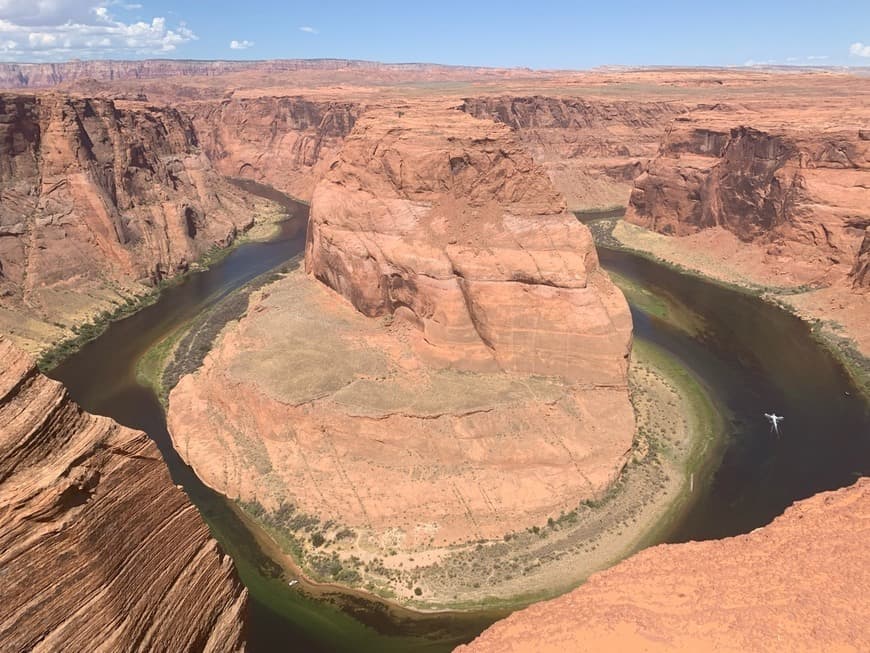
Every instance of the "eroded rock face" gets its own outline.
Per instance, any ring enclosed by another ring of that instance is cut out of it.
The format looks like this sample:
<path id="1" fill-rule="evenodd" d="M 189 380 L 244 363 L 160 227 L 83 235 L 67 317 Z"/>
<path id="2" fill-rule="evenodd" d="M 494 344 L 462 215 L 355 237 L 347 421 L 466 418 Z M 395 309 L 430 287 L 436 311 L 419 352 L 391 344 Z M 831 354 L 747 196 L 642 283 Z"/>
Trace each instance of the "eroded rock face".
<path id="1" fill-rule="evenodd" d="M 157 448 L 145 434 L 122 427 L 110 419 L 88 415 L 71 401 L 62 385 L 39 374 L 31 359 L 0 336 L 0 532 L 0 649 L 16 651 L 91 651 L 198 650 L 219 652 L 244 650 L 247 593 L 236 575 L 231 559 L 221 552 L 195 508 L 172 482 Z"/>
<path id="2" fill-rule="evenodd" d="M 870 532 L 870 480 L 864 478 L 850 488 L 824 493 L 795 504 L 770 525 L 743 536 L 717 541 L 658 546 L 644 551 L 598 575 L 568 595 L 521 610 L 493 626 L 471 644 L 457 648 L 457 653 L 596 651 L 640 650 L 654 652 L 825 650 L 860 651 L 870 649 L 870 634 L 865 626 L 870 616 L 865 590 L 870 584 L 870 554 L 866 545 Z"/>
<path id="3" fill-rule="evenodd" d="M 870 226 L 866 231 L 857 257 L 851 273 L 851 277 L 853 282 L 853 286 L 857 288 L 866 288 L 870 287 Z"/>
<path id="4" fill-rule="evenodd" d="M 565 201 L 506 126 L 484 121 L 447 108 L 394 107 L 369 111 L 360 119 L 323 182 L 314 191 L 306 252 L 306 270 L 341 294 L 366 316 L 395 315 L 418 326 L 417 350 L 427 361 L 470 371 L 507 371 L 558 376 L 593 385 L 624 385 L 631 326 L 625 300 L 600 270 L 589 231 L 566 212 Z"/>
<path id="5" fill-rule="evenodd" d="M 429 600 L 449 601 L 483 597 L 488 587 L 442 589 L 441 558 L 474 554 L 479 541 L 496 541 L 576 509 L 582 500 L 602 495 L 626 463 L 634 432 L 634 418 L 627 390 L 626 367 L 632 324 L 625 299 L 600 269 L 588 229 L 565 211 L 565 201 L 504 125 L 478 119 L 440 104 L 374 108 L 359 119 L 326 177 L 315 189 L 306 252 L 307 277 L 300 270 L 258 292 L 240 323 L 228 326 L 199 371 L 183 378 L 169 396 L 168 424 L 177 449 L 206 483 L 295 536 L 305 568 L 325 580 L 370 585 L 412 601 L 414 582 L 425 586 Z"/>
<path id="6" fill-rule="evenodd" d="M 252 223 L 253 210 L 247 196 L 226 183 L 200 151 L 191 122 L 174 109 L 149 107 L 143 104 L 68 97 L 53 94 L 40 96 L 0 95 L 0 191 L 4 197 L 0 207 L 0 309 L 7 308 L 24 317 L 47 324 L 85 319 L 96 308 L 105 308 L 109 302 L 183 270 L 213 246 L 230 244 L 239 229 Z M 45 339 L 22 331 L 18 336 Z"/>
<path id="7" fill-rule="evenodd" d="M 347 102 L 307 100 L 299 97 L 264 97 L 251 99 L 236 99 L 188 105 L 183 109 L 191 115 L 203 148 L 219 171 L 228 176 L 249 178 L 272 186 L 295 197 L 309 201 L 315 185 L 339 149 L 342 141 L 351 130 L 361 109 L 357 103 Z"/>
<path id="8" fill-rule="evenodd" d="M 566 197 L 570 210 L 584 210 L 626 206 L 634 177 L 639 174 L 643 163 L 655 155 L 662 137 L 673 118 L 687 111 L 687 107 L 676 102 L 611 101 L 589 99 L 533 96 L 529 97 L 504 97 L 466 98 L 461 106 L 463 110 L 478 118 L 489 118 L 510 126 L 536 161 L 544 167 L 556 188 Z"/>
<path id="9" fill-rule="evenodd" d="M 852 267 L 870 218 L 870 145 L 859 138 L 859 131 L 844 123 L 834 128 L 813 123 L 813 117 L 788 114 L 793 123 L 743 127 L 738 121 L 754 119 L 727 111 L 698 111 L 676 121 L 663 142 L 659 153 L 636 180 L 627 217 L 631 221 L 667 234 L 686 235 L 708 227 L 723 226 L 745 241 L 772 242 L 772 253 L 811 262 L 821 270 L 838 266 Z"/>

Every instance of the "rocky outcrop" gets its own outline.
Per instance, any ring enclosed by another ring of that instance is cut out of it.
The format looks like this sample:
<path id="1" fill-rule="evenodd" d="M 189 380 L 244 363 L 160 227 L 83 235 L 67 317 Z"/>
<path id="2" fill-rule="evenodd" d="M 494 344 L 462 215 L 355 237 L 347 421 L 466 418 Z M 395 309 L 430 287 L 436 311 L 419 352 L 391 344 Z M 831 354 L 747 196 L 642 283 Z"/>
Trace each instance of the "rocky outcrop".
<path id="1" fill-rule="evenodd" d="M 870 614 L 865 592 L 870 583 L 870 550 L 865 546 L 870 533 L 870 479 L 861 479 L 853 487 L 818 495 L 794 505 L 771 524 L 749 534 L 723 540 L 659 546 L 644 551 L 609 570 L 599 573 L 571 594 L 523 610 L 494 625 L 470 645 L 459 647 L 456 653 L 596 651 L 643 650 L 653 652 L 825 650 L 860 651 L 870 649 L 870 635 L 866 627 Z"/>
<path id="2" fill-rule="evenodd" d="M 0 95 L 0 191 L 4 200 L 0 204 L 0 307 L 44 324 L 67 323 L 82 320 L 155 282 L 183 270 L 212 247 L 231 244 L 239 229 L 252 224 L 254 205 L 245 194 L 226 183 L 201 152 L 190 120 L 174 109 L 96 99 L 78 99 L 53 94 L 40 96 Z M 26 324 L 19 323 L 17 336 L 27 339 Z"/>
<path id="3" fill-rule="evenodd" d="M 245 620 L 247 593 L 237 577 L 231 560 L 223 554 L 184 492 L 173 485 L 158 450 L 145 434 L 122 427 L 109 419 L 88 415 L 73 403 L 61 385 L 39 374 L 31 360 L 0 336 L 0 504 L 0 649 L 14 651 L 136 651 L 155 650 L 242 651 L 245 647 Z"/>
<path id="4" fill-rule="evenodd" d="M 635 181 L 627 217 L 631 221 L 666 234 L 685 235 L 718 225 L 731 231 L 742 240 L 772 243 L 771 253 L 810 262 L 820 270 L 836 266 L 853 267 L 865 229 L 870 223 L 870 145 L 858 137 L 858 130 L 843 124 L 832 128 L 818 122 L 811 114 L 792 116 L 794 124 L 766 126 L 755 117 L 728 112 L 699 111 L 677 121 L 664 140 L 658 154 Z M 753 121 L 758 127 L 735 124 L 743 120 Z"/>
<path id="5" fill-rule="evenodd" d="M 239 502 L 293 540 L 303 566 L 319 579 L 373 586 L 406 601 L 421 600 L 413 586 L 426 587 L 425 600 L 445 602 L 532 591 L 528 582 L 496 588 L 445 582 L 444 557 L 478 554 L 482 541 L 504 545 L 505 537 L 577 509 L 581 501 L 602 495 L 625 465 L 635 427 L 625 379 L 632 324 L 625 299 L 602 272 L 587 228 L 566 212 L 563 199 L 505 126 L 477 119 L 443 105 L 402 105 L 370 109 L 359 119 L 326 177 L 314 190 L 305 265 L 318 282 L 300 271 L 263 289 L 251 302 L 245 318 L 227 328 L 198 373 L 184 377 L 170 394 L 168 422 L 176 448 L 207 484 Z"/>
<path id="6" fill-rule="evenodd" d="M 586 210 L 626 206 L 632 183 L 639 172 L 643 162 L 655 155 L 662 137 L 673 118 L 687 111 L 686 106 L 675 102 L 613 101 L 590 99 L 532 96 L 522 97 L 503 96 L 464 99 L 461 109 L 476 117 L 492 119 L 511 127 L 538 164 L 542 164 L 556 187 L 566 197 L 570 210 Z"/>
<path id="7" fill-rule="evenodd" d="M 366 316 L 396 315 L 418 327 L 418 352 L 429 361 L 471 371 L 508 371 L 561 376 L 592 385 L 624 385 L 631 326 L 625 300 L 600 270 L 589 231 L 566 212 L 565 201 L 507 128 L 448 109 L 391 108 L 367 111 L 346 141 L 340 155 L 314 193 L 306 252 L 306 270 L 341 294 Z"/>
<path id="8" fill-rule="evenodd" d="M 857 257 L 851 273 L 851 277 L 853 282 L 853 286 L 857 288 L 866 288 L 870 287 L 870 226 L 866 231 Z"/>
<path id="9" fill-rule="evenodd" d="M 251 99 L 235 99 L 186 105 L 183 110 L 192 117 L 203 150 L 221 173 L 228 176 L 249 178 L 272 186 L 295 197 L 310 201 L 314 186 L 323 175 L 355 122 L 361 110 L 357 103 L 309 100 L 299 97 L 262 97 Z"/>

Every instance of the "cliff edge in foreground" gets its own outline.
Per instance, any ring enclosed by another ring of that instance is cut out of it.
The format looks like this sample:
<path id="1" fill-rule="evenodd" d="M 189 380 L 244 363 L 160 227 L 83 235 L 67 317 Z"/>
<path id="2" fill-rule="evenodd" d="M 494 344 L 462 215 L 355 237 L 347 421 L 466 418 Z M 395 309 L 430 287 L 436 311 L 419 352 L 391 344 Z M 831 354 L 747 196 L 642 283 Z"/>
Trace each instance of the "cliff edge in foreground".
<path id="1" fill-rule="evenodd" d="M 870 651 L 870 606 L 867 601 L 870 573 L 870 479 L 862 478 L 853 486 L 796 503 L 771 524 L 746 535 L 715 541 L 655 546 L 612 568 L 593 576 L 587 583 L 566 596 L 529 607 L 492 626 L 471 644 L 457 648 L 457 653 L 500 653 L 586 651 L 700 652 L 705 651 Z"/>
<path id="2" fill-rule="evenodd" d="M 222 553 L 185 493 L 173 485 L 156 445 L 143 433 L 123 427 L 107 418 L 89 415 L 72 402 L 63 386 L 38 373 L 31 359 L 0 336 L 0 552 L 0 649 L 7 651 L 244 651 L 247 595 L 228 556 Z"/>

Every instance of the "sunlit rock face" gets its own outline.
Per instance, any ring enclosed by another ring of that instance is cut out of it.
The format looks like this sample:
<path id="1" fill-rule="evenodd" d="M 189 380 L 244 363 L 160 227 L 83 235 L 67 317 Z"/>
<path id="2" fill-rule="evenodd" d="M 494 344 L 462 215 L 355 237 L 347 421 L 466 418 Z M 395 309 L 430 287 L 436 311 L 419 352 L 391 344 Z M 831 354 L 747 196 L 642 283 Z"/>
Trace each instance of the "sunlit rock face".
<path id="1" fill-rule="evenodd" d="M 192 119 L 203 149 L 218 170 L 227 176 L 247 178 L 266 184 L 305 201 L 310 201 L 314 187 L 325 172 L 362 110 L 358 103 L 289 97 L 260 97 L 221 100 L 186 104 L 183 109 Z"/>
<path id="2" fill-rule="evenodd" d="M 253 202 L 219 175 L 201 151 L 191 121 L 174 108 L 156 108 L 143 103 L 80 98 L 51 93 L 42 95 L 0 95 L 0 178 L 0 332 L 12 333 L 16 339 L 38 342 L 52 339 L 56 326 L 84 321 L 100 310 L 114 308 L 113 303 L 187 269 L 189 265 L 213 247 L 228 245 L 253 219 Z M 6 309 L 18 316 L 8 327 Z"/>
<path id="3" fill-rule="evenodd" d="M 427 360 L 473 371 L 508 371 L 561 376 L 589 384 L 624 385 L 631 324 L 625 300 L 600 270 L 589 230 L 566 212 L 565 202 L 540 166 L 536 165 L 506 126 L 474 118 L 449 108 L 388 108 L 368 111 L 357 124 L 323 182 L 314 191 L 305 268 L 369 316 L 394 314 L 419 326 L 417 349 Z"/>
<path id="4" fill-rule="evenodd" d="M 626 462 L 635 430 L 626 377 L 632 325 L 626 300 L 600 268 L 588 229 L 565 210 L 565 201 L 506 126 L 472 117 L 443 102 L 373 107 L 360 117 L 313 193 L 305 262 L 307 276 L 300 269 L 253 295 L 245 317 L 225 329 L 200 370 L 183 378 L 169 396 L 168 424 L 177 449 L 209 486 L 275 520 L 292 513 L 311 516 L 330 538 L 341 561 L 408 601 L 415 598 L 405 572 L 436 575 L 439 558 L 512 533 L 574 509 L 582 499 L 599 496 L 615 481 Z M 304 532 L 295 532 L 307 563 L 325 554 Z M 379 561 L 398 557 L 397 573 L 378 576 Z M 338 537 L 349 528 L 354 538 Z M 353 561 L 370 561 L 366 570 Z"/>
<path id="5" fill-rule="evenodd" d="M 247 591 L 242 585 L 228 556 L 222 553 L 186 494 L 173 484 L 157 447 L 144 433 L 125 428 L 107 418 L 89 415 L 71 401 L 62 385 L 38 373 L 31 359 L 0 335 L 0 603 L 0 649 L 12 651 L 190 651 L 242 651 L 245 647 Z"/>
<path id="6" fill-rule="evenodd" d="M 462 110 L 476 117 L 494 120 L 512 128 L 520 141 L 537 163 L 543 167 L 555 186 L 565 197 L 570 210 L 590 210 L 625 207 L 635 178 L 647 160 L 655 156 L 661 141 L 673 119 L 689 110 L 689 105 L 674 101 L 610 100 L 595 98 L 528 96 L 499 96 L 491 97 L 466 98 L 461 105 Z"/>
<path id="7" fill-rule="evenodd" d="M 714 541 L 652 547 L 597 575 L 568 595 L 523 609 L 491 627 L 472 643 L 458 648 L 456 653 L 638 651 L 660 652 L 817 650 L 822 651 L 860 651 L 870 649 L 870 635 L 865 626 L 870 614 L 865 596 L 870 580 L 870 557 L 866 544 L 870 531 L 870 479 L 861 479 L 852 487 L 821 494 L 793 505 L 771 524 L 746 535 Z"/>
<path id="8" fill-rule="evenodd" d="M 724 227 L 744 241 L 768 243 L 771 255 L 780 256 L 787 266 L 791 260 L 815 266 L 820 272 L 837 267 L 860 277 L 861 244 L 870 221 L 870 144 L 850 122 L 853 116 L 829 116 L 819 111 L 790 109 L 770 110 L 763 116 L 729 107 L 712 110 L 699 110 L 677 120 L 664 138 L 659 152 L 635 179 L 627 219 L 665 234 L 687 235 L 709 227 Z"/>

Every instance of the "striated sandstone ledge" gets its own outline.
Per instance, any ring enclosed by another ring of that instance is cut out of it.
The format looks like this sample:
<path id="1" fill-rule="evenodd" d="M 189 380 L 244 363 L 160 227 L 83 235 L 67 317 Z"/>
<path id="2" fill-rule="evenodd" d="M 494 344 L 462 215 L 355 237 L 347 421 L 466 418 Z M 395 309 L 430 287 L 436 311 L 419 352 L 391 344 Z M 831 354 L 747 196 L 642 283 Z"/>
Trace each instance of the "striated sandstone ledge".
<path id="1" fill-rule="evenodd" d="M 613 568 L 593 576 L 586 584 L 565 596 L 527 608 L 494 625 L 471 644 L 457 648 L 457 653 L 500 653 L 584 651 L 718 652 L 757 651 L 862 651 L 870 649 L 870 633 L 866 627 L 870 614 L 866 598 L 870 580 L 870 479 L 863 478 L 850 488 L 820 494 L 795 504 L 771 524 L 746 535 L 716 541 L 657 546 L 640 553 Z"/>
<path id="2" fill-rule="evenodd" d="M 145 434 L 122 427 L 109 419 L 88 415 L 71 401 L 62 385 L 39 374 L 30 358 L 0 336 L 0 524 L 0 649 L 44 651 L 244 651 L 247 592 L 236 575 L 231 559 L 224 555 L 184 493 L 173 485 L 158 450 Z"/>

